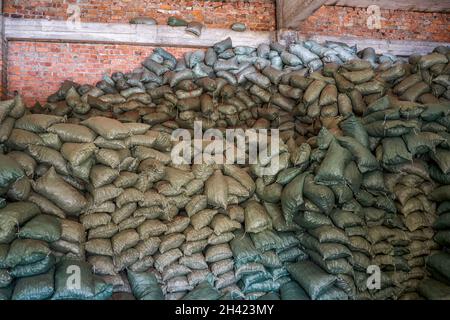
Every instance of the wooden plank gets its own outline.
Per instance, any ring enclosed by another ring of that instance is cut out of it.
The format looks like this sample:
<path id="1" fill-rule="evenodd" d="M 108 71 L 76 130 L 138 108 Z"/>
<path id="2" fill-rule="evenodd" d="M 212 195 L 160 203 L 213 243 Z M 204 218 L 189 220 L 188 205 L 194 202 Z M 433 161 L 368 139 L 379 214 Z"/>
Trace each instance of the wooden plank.
<path id="1" fill-rule="evenodd" d="M 268 43 L 274 39 L 274 32 L 258 32 L 254 31 L 236 32 L 229 29 L 207 28 L 205 27 L 200 37 L 195 36 L 185 32 L 184 27 L 172 27 L 165 25 L 158 25 L 154 26 L 110 23 L 84 23 L 74 24 L 63 21 L 51 21 L 40 19 L 19 19 L 5 18 L 5 35 L 8 40 L 50 41 L 67 42 L 104 43 L 131 44 L 157 46 L 182 47 L 208 47 L 219 41 L 231 36 L 234 46 L 244 45 L 256 47 L 259 43 Z"/>
<path id="2" fill-rule="evenodd" d="M 290 28 L 297 28 L 300 23 L 305 20 L 324 4 L 328 0 L 277 0 L 277 10 L 281 10 L 281 12 L 278 16 L 277 24 L 279 29 Z"/>
<path id="3" fill-rule="evenodd" d="M 376 5 L 380 7 L 380 9 L 401 10 L 428 12 L 450 12 L 450 0 L 404 0 L 400 1 L 384 0 L 277 0 L 277 23 L 278 29 L 292 28 L 297 29 L 300 23 L 305 20 L 323 5 L 330 5 L 366 8 L 372 5 Z"/>
<path id="4" fill-rule="evenodd" d="M 383 0 L 327 0 L 326 5 L 346 6 L 351 7 L 361 7 L 365 8 L 371 5 L 378 5 L 381 9 L 398 10 L 418 11 L 423 12 L 450 12 L 450 0 L 405 0 L 401 1 Z"/>
<path id="5" fill-rule="evenodd" d="M 0 0 L 0 43 L 1 49 L 0 58 L 3 62 L 0 69 L 0 98 L 5 98 L 8 85 L 7 84 L 7 71 L 8 65 L 7 67 L 8 48 L 7 41 L 5 37 L 4 17 L 3 14 L 3 0 Z"/>
<path id="6" fill-rule="evenodd" d="M 326 41 L 338 41 L 343 42 L 349 45 L 357 45 L 358 50 L 361 50 L 367 47 L 373 47 L 377 53 L 381 54 L 386 53 L 393 54 L 399 56 L 408 56 L 412 54 L 427 54 L 433 51 L 434 48 L 441 45 L 450 46 L 450 43 L 437 42 L 419 41 L 393 40 L 373 39 L 354 37 L 323 36 L 319 35 L 310 37 L 303 35 L 296 31 L 280 31 L 278 34 L 278 40 L 290 43 L 298 40 L 302 41 L 310 39 L 322 43 Z"/>
<path id="7" fill-rule="evenodd" d="M 340 41 L 348 44 L 349 45 L 357 45 L 358 51 L 368 47 L 373 47 L 377 53 L 387 53 L 399 56 L 408 56 L 412 54 L 419 54 L 424 55 L 432 52 L 435 47 L 443 45 L 448 47 L 450 43 L 420 41 L 391 40 L 373 39 L 350 37 L 338 37 L 316 36 L 311 38 L 319 42 L 332 41 Z"/>
<path id="8" fill-rule="evenodd" d="M 20 19 L 4 18 L 5 28 L 5 36 L 7 40 L 55 41 L 62 42 L 105 43 L 129 44 L 159 46 L 188 47 L 208 47 L 230 35 L 234 45 L 246 45 L 255 47 L 262 43 L 268 43 L 276 38 L 274 32 L 236 32 L 226 29 L 205 28 L 203 34 L 198 38 L 185 32 L 183 28 L 176 28 L 168 26 L 154 26 L 119 24 L 89 23 L 81 23 L 78 28 L 63 21 L 54 21 L 31 19 Z M 370 39 L 351 37 L 315 36 L 311 38 L 322 43 L 326 40 L 341 41 L 351 44 L 357 44 L 359 48 L 372 46 L 380 53 L 390 53 L 398 55 L 408 55 L 412 53 L 424 54 L 430 52 L 436 45 L 450 45 L 449 43 L 443 43 L 420 41 Z M 279 39 L 304 39 L 306 38 L 295 31 L 278 31 Z"/>
<path id="9" fill-rule="evenodd" d="M 284 20 L 283 15 L 283 11 L 285 0 L 276 0 L 276 26 L 277 30 L 284 28 L 283 22 Z"/>

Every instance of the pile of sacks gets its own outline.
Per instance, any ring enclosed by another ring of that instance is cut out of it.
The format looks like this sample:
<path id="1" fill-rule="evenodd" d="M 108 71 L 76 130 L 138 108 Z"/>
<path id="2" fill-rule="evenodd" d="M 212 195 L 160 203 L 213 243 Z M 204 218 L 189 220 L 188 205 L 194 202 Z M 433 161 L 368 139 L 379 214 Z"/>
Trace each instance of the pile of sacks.
<path id="1" fill-rule="evenodd" d="M 136 123 L 122 123 L 114 119 L 102 117 L 91 117 L 80 124 L 64 123 L 64 117 L 40 114 L 26 114 L 16 122 L 6 143 L 12 154 L 21 153 L 39 166 L 31 176 L 36 180 L 27 181 L 35 193 L 22 196 L 37 204 L 46 214 L 63 217 L 68 216 L 79 219 L 87 233 L 87 242 L 80 236 L 75 239 L 64 239 L 53 246 L 56 251 L 83 259 L 85 250 L 87 260 L 92 266 L 94 273 L 101 276 L 122 291 L 123 278 L 118 274 L 126 269 L 136 272 L 143 272 L 154 266 L 167 298 L 179 298 L 212 274 L 216 288 L 224 291 L 237 282 L 234 272 L 233 254 L 228 244 L 234 237 L 233 231 L 241 228 L 245 218 L 244 210 L 238 204 L 253 195 L 257 186 L 246 171 L 234 165 L 215 166 L 211 165 L 170 165 L 170 140 L 166 133 L 152 130 L 148 124 Z M 261 227 L 254 214 L 249 212 L 246 225 L 249 232 L 257 232 L 272 225 L 268 216 Z M 19 193 L 21 180 L 17 180 L 9 189 L 9 198 L 12 192 Z M 52 137 L 53 144 L 45 144 L 43 137 Z M 84 244 L 81 248 L 67 240 L 76 240 Z"/>
<path id="2" fill-rule="evenodd" d="M 435 218 L 434 212 L 435 206 L 428 198 L 429 191 L 433 186 L 428 179 L 417 175 L 411 168 L 420 168 L 419 159 L 412 163 L 410 162 L 404 164 L 403 173 L 385 173 L 385 182 L 390 194 L 395 196 L 395 204 L 397 208 L 397 215 L 390 215 L 386 220 L 386 226 L 377 231 L 384 234 L 373 248 L 376 257 L 373 262 L 378 265 L 383 266 L 392 274 L 392 293 L 400 299 L 418 299 L 417 289 L 421 279 L 425 277 L 425 259 L 433 250 L 437 248 L 437 244 L 432 240 L 434 233 L 430 226 Z"/>
<path id="3" fill-rule="evenodd" d="M 448 221 L 448 199 L 449 190 L 446 185 L 442 185 L 434 190 L 431 195 L 438 203 L 437 211 L 438 217 L 433 223 L 433 227 L 436 233 L 433 239 L 441 246 L 440 251 L 435 250 L 425 259 L 427 270 L 429 273 L 429 277 L 422 281 L 418 288 L 420 295 L 427 299 L 434 300 L 446 300 L 450 299 L 450 272 L 449 268 L 450 262 L 450 254 L 448 250 L 449 246 L 449 235 L 450 225 Z M 436 180 L 441 181 L 446 178 L 446 175 L 442 175 Z"/>
<path id="4" fill-rule="evenodd" d="M 430 178 L 426 163 L 418 157 L 422 154 L 433 151 L 435 146 L 444 141 L 436 134 L 427 131 L 424 127 L 420 133 L 419 116 L 424 109 L 423 105 L 399 100 L 391 96 L 385 96 L 367 108 L 362 119 L 372 141 L 376 142 L 372 147 L 384 170 L 384 182 L 390 199 L 384 201 L 386 209 L 389 213 L 385 218 L 384 226 L 376 230 L 377 242 L 373 247 L 375 257 L 373 263 L 389 270 L 392 275 L 392 280 L 389 289 L 393 296 L 405 299 L 418 297 L 416 291 L 420 281 L 425 275 L 423 257 L 429 255 L 432 249 L 436 248 L 436 244 L 432 240 L 433 232 L 430 228 L 435 218 L 436 205 L 428 197 L 434 186 Z M 383 199 L 372 199 L 368 198 L 364 200 L 379 205 Z"/>
<path id="5" fill-rule="evenodd" d="M 450 264 L 450 255 L 447 250 L 450 246 L 450 225 L 448 222 L 448 209 L 450 176 L 449 163 L 450 156 L 448 140 L 450 128 L 449 123 L 448 108 L 441 108 L 435 106 L 432 113 L 428 113 L 424 112 L 426 118 L 423 117 L 426 122 L 427 130 L 436 133 L 442 138 L 442 142 L 425 159 L 431 158 L 429 169 L 430 176 L 436 184 L 436 188 L 431 192 L 430 197 L 437 205 L 436 213 L 438 216 L 432 225 L 436 233 L 433 239 L 441 246 L 439 254 L 432 251 L 426 262 L 427 268 L 431 275 L 431 278 L 427 278 L 420 284 L 419 291 L 422 296 L 428 299 L 449 299 L 450 295 L 450 271 L 448 267 Z M 430 102 L 438 102 L 433 96 L 444 97 L 448 100 L 450 93 L 450 78 L 448 68 L 441 55 L 435 55 L 428 59 L 427 64 L 422 72 L 422 77 L 428 85 L 431 82 L 429 93 L 427 95 Z M 436 62 L 439 58 L 441 62 Z"/>
<path id="6" fill-rule="evenodd" d="M 381 140 L 376 152 L 386 171 L 385 178 L 386 185 L 395 196 L 396 204 L 401 219 L 391 219 L 392 223 L 403 229 L 405 233 L 393 248 L 396 258 L 396 268 L 405 271 L 398 276 L 397 281 L 403 294 L 400 298 L 409 299 L 415 299 L 419 297 L 416 291 L 421 279 L 425 276 L 424 258 L 434 253 L 443 242 L 439 240 L 439 236 L 434 237 L 438 245 L 432 240 L 434 233 L 431 228 L 434 224 L 437 217 L 437 204 L 444 199 L 435 194 L 441 189 L 435 184 L 444 181 L 447 171 L 448 151 L 447 126 L 445 126 L 449 112 L 446 104 L 430 103 L 426 105 L 404 102 L 396 109 L 397 99 L 387 96 L 367 109 L 363 120 L 371 136 Z"/>
<path id="7" fill-rule="evenodd" d="M 430 167 L 430 174 L 435 181 L 439 185 L 429 196 L 438 203 L 436 212 L 438 216 L 433 225 L 435 232 L 434 240 L 441 246 L 440 251 L 436 252 L 432 252 L 430 256 L 426 258 L 426 264 L 430 277 L 421 282 L 419 289 L 420 294 L 427 299 L 436 300 L 446 300 L 450 299 L 450 255 L 449 251 L 450 243 L 449 202 L 450 198 L 449 193 L 449 179 L 448 171 L 445 167 L 445 158 L 444 156 L 447 152 L 440 150 L 440 157 L 437 152 L 435 154 L 437 165 L 435 164 Z"/>
<path id="8" fill-rule="evenodd" d="M 277 293 L 283 285 L 292 281 L 286 268 L 287 264 L 307 257 L 298 247 L 298 241 L 293 232 L 276 232 L 268 229 L 255 233 L 242 233 L 236 234 L 236 238 L 231 242 L 231 246 L 235 260 L 235 264 L 236 276 L 239 280 L 238 285 L 243 295 L 246 300 L 265 299 L 279 299 Z M 270 209 L 280 213 L 278 208 L 274 208 L 272 204 L 264 204 L 264 207 L 256 201 L 248 203 L 245 210 L 251 214 L 251 211 L 258 214 L 266 214 Z"/>
<path id="9" fill-rule="evenodd" d="M 116 72 L 111 77 L 107 76 L 94 87 L 90 85 L 80 85 L 67 81 L 56 93 L 49 97 L 45 110 L 55 115 L 67 115 L 81 119 L 98 115 L 110 117 L 114 115 L 122 122 L 144 122 L 153 126 L 174 120 L 179 127 L 192 128 L 194 120 L 202 120 L 204 128 L 237 126 L 260 127 L 276 127 L 283 131 L 292 129 L 293 116 L 297 115 L 297 129 L 301 135 L 318 134 L 309 127 L 318 116 L 331 117 L 341 114 L 346 115 L 353 110 L 359 114 L 364 108 L 364 104 L 385 92 L 384 79 L 403 76 L 406 72 L 399 61 L 393 65 L 391 59 L 381 59 L 376 78 L 373 68 L 376 58 L 363 54 L 364 59 L 355 64 L 350 62 L 358 58 L 353 49 L 341 44 L 328 43 L 329 48 L 310 41 L 290 45 L 286 47 L 276 43 L 260 45 L 257 49 L 249 47 L 233 47 L 229 38 L 204 51 L 200 50 L 186 54 L 179 60 L 163 49 L 157 48 L 152 55 L 143 62 L 142 67 L 126 74 Z M 329 57 L 341 57 L 330 59 L 337 62 L 324 65 L 315 53 L 308 51 L 307 47 L 321 49 Z M 315 60 L 319 67 L 325 66 L 323 72 L 318 67 L 308 68 Z M 338 70 L 338 66 L 344 62 L 347 69 Z M 268 108 L 257 108 L 263 104 L 268 104 Z M 310 71 L 310 78 L 302 77 Z M 346 95 L 338 95 L 338 90 Z"/>
<path id="10" fill-rule="evenodd" d="M 374 155 L 370 152 L 368 136 L 361 122 L 352 115 L 340 123 L 340 129 L 335 128 L 335 135 L 323 127 L 317 138 L 318 147 L 311 152 L 308 160 L 309 166 L 305 172 L 297 175 L 284 187 L 281 198 L 281 202 L 286 221 L 293 221 L 305 230 L 297 234 L 301 245 L 312 261 L 291 265 L 290 270 L 291 274 L 301 285 L 311 299 L 332 299 L 363 298 L 368 297 L 366 285 L 367 269 L 372 263 L 372 246 L 374 242 L 371 231 L 372 227 L 383 224 L 386 213 L 389 209 L 384 199 L 386 191 L 384 186 L 381 168 Z M 308 269 L 307 276 L 303 277 L 302 268 Z M 379 201 L 369 203 L 364 201 L 368 198 Z"/>
<path id="11" fill-rule="evenodd" d="M 9 186 L 0 188 L 8 201 L 33 203 L 45 215 L 59 218 L 62 228 L 78 230 L 50 242 L 53 255 L 66 259 L 87 260 L 92 271 L 118 293 L 133 293 L 138 300 L 148 295 L 141 288 L 141 280 L 154 296 L 176 299 L 201 296 L 203 292 L 214 292 L 216 297 L 256 299 L 358 299 L 416 298 L 417 281 L 424 276 L 423 258 L 435 249 L 431 227 L 435 219 L 436 203 L 448 200 L 435 195 L 435 186 L 430 178 L 446 179 L 448 136 L 449 49 L 441 47 L 423 57 L 410 56 L 409 63 L 389 56 L 377 57 L 370 48 L 359 52 L 343 44 L 306 42 L 285 46 L 275 43 L 257 47 L 233 47 L 229 38 L 204 51 L 198 50 L 178 59 L 160 47 L 135 71 L 105 76 L 95 87 L 66 81 L 44 107 L 37 106 L 27 113 L 19 95 L 0 104 L 0 141 L 9 158 L 19 162 L 27 176 L 13 177 Z M 194 129 L 194 121 L 202 121 L 203 128 L 276 128 L 280 130 L 279 169 L 267 176 L 263 170 L 270 162 L 249 165 L 173 164 L 170 153 L 177 144 L 171 141 L 171 133 L 178 128 Z M 371 264 L 382 268 L 381 290 L 367 288 L 367 269 Z M 443 245 L 446 233 L 435 240 Z M 154 290 L 156 282 L 163 291 Z M 437 212 L 446 213 L 445 205 Z"/>
<path id="12" fill-rule="evenodd" d="M 427 282 L 421 284 L 420 293 L 424 296 L 430 299 L 449 299 L 450 295 L 450 271 L 449 267 L 450 263 L 450 255 L 449 251 L 450 243 L 450 228 L 448 207 L 450 198 L 448 185 L 442 185 L 434 190 L 431 195 L 439 204 L 437 209 L 437 213 L 439 216 L 434 222 L 433 227 L 436 231 L 434 239 L 441 247 L 442 251 L 432 255 L 427 260 L 427 267 L 431 274 L 432 279 L 428 279 Z M 444 179 L 448 179 L 448 174 L 444 175 L 441 175 L 439 180 L 442 184 Z"/>
<path id="13" fill-rule="evenodd" d="M 53 281 L 53 276 L 55 261 L 55 257 L 51 254 L 50 243 L 58 240 L 61 236 L 61 227 L 59 222 L 56 217 L 41 214 L 39 208 L 31 202 L 16 202 L 7 204 L 0 212 L 2 230 L 1 243 L 1 256 L 0 260 L 1 272 L 1 282 L 0 287 L 5 288 L 11 287 L 12 299 L 43 298 L 48 298 L 52 296 L 54 292 Z M 27 287 L 37 281 L 47 279 L 47 281 L 41 281 L 46 285 L 41 288 L 36 288 L 35 296 L 30 295 L 31 289 Z M 5 156 L 2 156 L 1 160 L 7 160 Z M 15 287 L 10 285 L 15 281 Z M 10 297 L 3 297 L 4 300 Z"/>
<path id="14" fill-rule="evenodd" d="M 106 299 L 112 295 L 112 286 L 101 279 L 93 276 L 90 266 L 82 261 L 83 258 L 71 253 L 71 247 L 80 247 L 84 234 L 84 230 L 80 224 L 74 221 L 43 213 L 37 204 L 29 201 L 5 202 L 0 211 L 0 300 L 35 300 L 52 299 L 56 300 L 67 299 Z M 14 185 L 24 178 L 28 179 L 25 169 L 20 163 L 5 155 L 0 155 L 0 189 L 8 190 L 8 197 Z M 83 278 L 80 287 L 71 287 L 70 275 L 77 271 Z"/>

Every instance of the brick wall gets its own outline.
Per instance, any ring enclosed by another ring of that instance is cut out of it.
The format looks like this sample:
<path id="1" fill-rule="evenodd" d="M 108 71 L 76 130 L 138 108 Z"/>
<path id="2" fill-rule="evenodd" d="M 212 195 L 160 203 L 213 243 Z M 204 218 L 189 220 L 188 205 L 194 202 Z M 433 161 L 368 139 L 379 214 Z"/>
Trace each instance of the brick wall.
<path id="1" fill-rule="evenodd" d="M 395 10 L 381 10 L 380 29 L 369 29 L 367 25 L 367 19 L 369 15 L 366 8 L 339 7 L 335 6 L 323 6 L 314 13 L 314 14 L 300 24 L 298 30 L 304 35 L 354 36 L 368 38 L 398 40 L 416 40 L 427 41 L 450 42 L 450 14 L 446 13 L 434 13 L 414 12 Z"/>
<path id="2" fill-rule="evenodd" d="M 134 16 L 145 15 L 155 17 L 159 23 L 166 23 L 167 17 L 174 14 L 189 20 L 196 19 L 211 27 L 228 27 L 233 21 L 243 21 L 253 30 L 275 30 L 275 0 L 226 0 L 220 1 L 174 0 L 7 0 L 3 2 L 6 17 L 25 18 L 66 19 L 68 3 L 78 3 L 81 9 L 81 21 L 126 22 Z M 10 95 L 16 90 L 24 94 L 30 104 L 36 98 L 41 101 L 45 101 L 46 97 L 57 89 L 61 81 L 68 79 L 83 83 L 94 83 L 100 79 L 103 73 L 110 73 L 117 70 L 127 71 L 137 66 L 151 52 L 152 48 L 139 46 L 90 44 L 11 42 L 7 58 L 7 88 L 2 91 Z M 358 36 L 367 38 L 439 41 L 450 42 L 450 14 L 413 12 L 386 10 L 381 10 L 381 29 L 368 29 L 366 9 L 343 7 L 323 6 L 313 15 L 299 25 L 300 33 L 307 35 Z M 190 49 L 176 49 L 169 49 L 178 55 Z M 0 71 L 2 66 L 0 58 Z"/>
<path id="3" fill-rule="evenodd" d="M 275 11 L 275 0 L 124 0 L 4 0 L 4 13 L 5 17 L 48 19 L 64 20 L 68 18 L 67 10 L 70 3 L 78 3 L 81 15 L 81 21 L 90 22 L 113 22 L 126 23 L 132 18 L 138 16 L 149 16 L 154 18 L 161 24 L 166 24 L 168 16 L 175 15 L 190 20 L 200 20 L 210 27 L 227 28 L 234 22 L 239 21 L 246 23 L 250 30 L 262 31 L 275 30 L 276 26 Z M 429 13 L 388 10 L 381 10 L 381 29 L 368 29 L 367 24 L 368 13 L 365 8 L 358 8 L 327 6 L 323 6 L 313 15 L 299 25 L 300 33 L 307 35 L 314 34 L 340 36 L 359 36 L 368 38 L 441 41 L 450 41 L 450 13 Z"/>
<path id="4" fill-rule="evenodd" d="M 8 55 L 8 92 L 11 96 L 16 90 L 24 96 L 27 103 L 31 106 L 36 101 L 45 102 L 47 97 L 58 89 L 62 81 L 69 79 L 82 84 L 95 84 L 105 74 L 110 74 L 116 71 L 128 72 L 139 66 L 142 61 L 152 52 L 153 47 L 144 46 L 90 44 L 31 42 L 22 42 L 10 41 Z M 172 48 L 165 48 L 177 57 L 182 56 L 184 52 L 194 49 Z"/>
<path id="5" fill-rule="evenodd" d="M 6 75 L 3 71 L 3 49 L 2 40 L 0 37 L 0 100 L 2 97 L 3 99 L 5 94 L 4 89 L 5 84 L 4 83 L 4 76 L 6 76 Z"/>
<path id="6" fill-rule="evenodd" d="M 276 29 L 275 8 L 275 0 L 269 0 L 158 0 L 11 0 L 4 0 L 4 16 L 14 18 L 65 20 L 69 17 L 68 9 L 70 4 L 77 4 L 80 9 L 80 18 L 81 22 L 128 23 L 130 19 L 139 16 L 147 16 L 155 18 L 159 24 L 166 24 L 168 17 L 173 15 L 189 20 L 197 20 L 212 28 L 229 28 L 233 22 L 244 22 L 251 31 L 272 31 Z M 16 90 L 24 95 L 28 103 L 32 103 L 35 97 L 42 102 L 50 94 L 56 90 L 63 79 L 71 79 L 78 82 L 93 84 L 101 78 L 102 74 L 114 71 L 128 71 L 135 67 L 153 50 L 149 47 L 116 45 L 61 44 L 25 42 L 10 42 L 7 58 L 7 89 L 0 85 L 0 91 L 10 95 Z M 171 48 L 170 51 L 178 55 L 191 49 L 181 49 Z M 2 58 L 0 59 L 0 73 L 1 69 Z"/>
<path id="7" fill-rule="evenodd" d="M 7 74 L 4 67 L 4 61 L 6 61 L 6 57 L 3 56 L 7 53 L 7 41 L 5 40 L 4 33 L 4 21 L 2 16 L 0 16 L 0 99 L 4 98 L 6 94 L 5 90 L 6 86 Z"/>
<path id="8" fill-rule="evenodd" d="M 130 19 L 139 16 L 147 16 L 155 18 L 159 24 L 166 24 L 169 16 L 174 15 L 188 20 L 198 20 L 210 27 L 223 28 L 229 28 L 232 23 L 237 21 L 245 23 L 251 30 L 260 31 L 275 30 L 276 25 L 275 14 L 275 0 L 161 0 L 54 0 L 4 0 L 4 16 L 18 18 L 29 18 L 65 20 L 68 16 L 68 8 L 70 3 L 78 3 L 81 13 L 80 17 L 82 22 L 105 22 L 128 23 Z"/>

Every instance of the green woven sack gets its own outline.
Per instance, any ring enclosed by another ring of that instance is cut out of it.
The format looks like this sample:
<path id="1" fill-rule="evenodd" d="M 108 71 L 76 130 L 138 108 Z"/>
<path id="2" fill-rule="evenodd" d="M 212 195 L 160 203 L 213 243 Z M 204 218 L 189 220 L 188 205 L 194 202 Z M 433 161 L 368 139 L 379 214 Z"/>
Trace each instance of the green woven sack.
<path id="1" fill-rule="evenodd" d="M 104 280 L 97 276 L 95 276 L 94 279 L 95 294 L 92 300 L 107 300 L 111 298 L 114 290 L 114 288 L 113 284 L 107 283 Z"/>
<path id="2" fill-rule="evenodd" d="M 333 286 L 336 280 L 336 277 L 328 274 L 315 264 L 310 261 L 303 261 L 293 264 L 288 264 L 287 268 L 292 277 L 303 287 L 308 294 L 311 299 L 314 300 L 316 299 L 326 291 Z"/>
<path id="3" fill-rule="evenodd" d="M 292 281 L 282 285 L 280 288 L 281 300 L 310 300 L 307 294 L 303 289 L 297 282 L 293 281 Z"/>
<path id="4" fill-rule="evenodd" d="M 54 289 L 54 268 L 46 273 L 35 276 L 30 277 L 20 278 L 16 282 L 12 298 L 12 300 L 44 300 L 49 298 L 53 295 Z"/>
<path id="5" fill-rule="evenodd" d="M 205 281 L 198 285 L 191 291 L 185 296 L 184 295 L 183 300 L 217 300 L 219 299 L 221 295 L 219 291 L 212 286 L 209 282 Z"/>
<path id="6" fill-rule="evenodd" d="M 22 238 L 40 240 L 47 242 L 54 242 L 60 239 L 62 230 L 61 224 L 57 218 L 53 216 L 47 215 L 39 215 L 34 218 L 25 224 L 20 230 L 18 234 L 19 237 Z"/>
<path id="7" fill-rule="evenodd" d="M 11 299 L 12 294 L 14 286 L 13 285 L 9 285 L 9 286 L 4 288 L 0 288 L 0 301 L 9 300 Z"/>
<path id="8" fill-rule="evenodd" d="M 11 275 L 17 278 L 27 277 L 36 275 L 41 274 L 47 272 L 55 265 L 56 261 L 55 256 L 49 255 L 43 259 L 34 263 L 24 265 L 20 265 L 16 266 L 10 270 Z"/>
<path id="9" fill-rule="evenodd" d="M 138 300 L 164 300 L 164 296 L 156 278 L 154 274 L 149 272 L 133 272 L 130 270 L 127 271 L 128 279 L 130 283 L 133 294 Z"/>
<path id="10" fill-rule="evenodd" d="M 3 288 L 8 286 L 12 283 L 13 279 L 12 275 L 10 273 L 7 269 L 0 269 L 0 288 Z"/>
<path id="11" fill-rule="evenodd" d="M 25 176 L 24 172 L 19 164 L 11 158 L 5 155 L 0 154 L 0 194 L 4 194 L 12 183 Z"/>
<path id="12" fill-rule="evenodd" d="M 236 262 L 244 263 L 256 261 L 258 259 L 259 253 L 249 235 L 241 231 L 237 231 L 235 234 L 235 238 L 230 242 L 230 246 L 233 253 L 233 256 Z"/>
<path id="13" fill-rule="evenodd" d="M 167 24 L 170 26 L 176 27 L 181 26 L 187 26 L 188 24 L 185 20 L 181 19 L 172 16 L 168 18 Z"/>
<path id="14" fill-rule="evenodd" d="M 6 260 L 9 248 L 9 245 L 5 244 L 0 244 L 0 269 L 3 269 L 8 267 Z"/>
<path id="15" fill-rule="evenodd" d="M 93 276 L 91 272 L 91 266 L 87 263 L 83 261 L 67 259 L 69 260 L 64 260 L 58 263 L 56 267 L 55 280 L 55 293 L 52 298 L 54 300 L 86 300 L 93 299 L 95 294 L 95 285 Z"/>
<path id="16" fill-rule="evenodd" d="M 25 265 L 34 263 L 42 260 L 50 254 L 50 250 L 47 243 L 39 240 L 23 239 L 15 239 L 10 246 L 6 260 L 6 264 L 10 267 L 13 268 L 20 265 Z"/>
<path id="17" fill-rule="evenodd" d="M 0 210 L 0 243 L 7 244 L 13 241 L 16 235 L 17 228 L 40 213 L 39 208 L 34 204 L 30 202 L 17 202 L 13 203 L 10 203 Z"/>

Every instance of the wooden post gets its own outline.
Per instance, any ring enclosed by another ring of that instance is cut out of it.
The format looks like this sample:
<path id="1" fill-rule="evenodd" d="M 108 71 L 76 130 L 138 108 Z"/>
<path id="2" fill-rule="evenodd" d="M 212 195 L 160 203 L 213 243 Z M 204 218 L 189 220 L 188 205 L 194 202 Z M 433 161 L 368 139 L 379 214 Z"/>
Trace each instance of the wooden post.
<path id="1" fill-rule="evenodd" d="M 300 23 L 305 20 L 324 4 L 328 0 L 277 0 L 277 27 L 279 30 L 292 28 L 293 29 L 297 29 Z"/>
<path id="2" fill-rule="evenodd" d="M 310 16 L 323 5 L 366 8 L 372 5 L 376 5 L 381 9 L 414 11 L 427 12 L 450 12 L 450 0 L 429 0 L 425 1 L 421 0 L 407 0 L 403 1 L 381 0 L 276 0 L 277 20 L 277 30 L 290 29 L 294 29 L 298 30 L 299 24 Z"/>
<path id="3" fill-rule="evenodd" d="M 333 5 L 340 6 L 357 7 L 366 8 L 372 5 L 376 5 L 380 7 L 380 9 L 397 10 L 417 11 L 422 12 L 450 12 L 450 0 L 406 0 L 401 1 L 383 0 L 327 0 L 325 5 Z"/>
<path id="4" fill-rule="evenodd" d="M 1 49 L 0 56 L 1 61 L 0 80 L 0 98 L 2 99 L 6 96 L 7 84 L 7 43 L 5 37 L 4 27 L 3 6 L 3 2 L 4 1 L 0 0 L 0 42 L 1 40 L 0 47 L 0 51 Z"/>
<path id="5" fill-rule="evenodd" d="M 186 33 L 184 27 L 173 27 L 165 25 L 139 25 L 116 23 L 98 23 L 82 22 L 74 27 L 68 25 L 65 21 L 38 19 L 17 19 L 5 18 L 5 31 L 7 40 L 20 40 L 54 42 L 106 43 L 156 46 L 205 48 L 211 46 L 215 43 L 228 37 L 231 37 L 234 46 L 251 46 L 255 47 L 262 43 L 270 43 L 274 36 L 273 32 L 255 31 L 236 32 L 229 29 L 209 28 L 205 28 L 202 32 L 201 36 L 197 37 Z"/>

